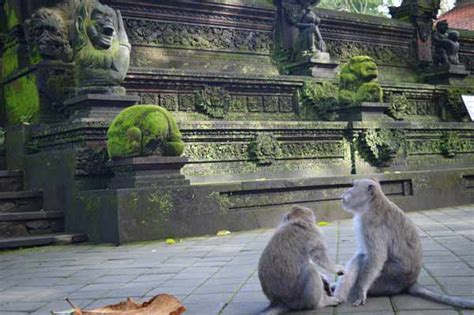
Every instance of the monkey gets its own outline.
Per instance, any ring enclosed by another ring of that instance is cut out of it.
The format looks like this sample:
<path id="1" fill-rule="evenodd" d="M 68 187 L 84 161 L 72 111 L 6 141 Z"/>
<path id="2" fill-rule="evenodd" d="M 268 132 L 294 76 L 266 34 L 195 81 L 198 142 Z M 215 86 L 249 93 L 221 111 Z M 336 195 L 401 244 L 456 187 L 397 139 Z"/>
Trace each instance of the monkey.
<path id="1" fill-rule="evenodd" d="M 342 206 L 344 210 L 353 213 L 354 228 L 356 233 L 357 251 L 345 266 L 345 275 L 337 280 L 334 294 L 341 302 L 350 301 L 353 306 L 365 305 L 367 296 L 382 296 L 406 293 L 436 302 L 450 305 L 460 308 L 474 309 L 474 301 L 462 298 L 440 294 L 430 291 L 417 283 L 417 279 L 421 270 L 423 257 L 421 241 L 414 224 L 402 210 L 385 196 L 379 183 L 370 179 L 354 180 L 353 187 L 348 189 L 342 196 Z"/>
<path id="2" fill-rule="evenodd" d="M 326 247 L 321 233 L 317 227 L 314 214 L 308 207 L 294 206 L 289 213 L 285 215 L 282 222 L 272 237 L 261 255 L 258 266 L 258 275 L 263 292 L 270 301 L 270 305 L 262 312 L 266 314 L 278 314 L 293 310 L 304 310 L 339 305 L 339 300 L 327 294 L 329 289 L 328 281 L 319 274 L 316 268 L 316 264 L 333 273 L 341 275 L 344 273 L 344 267 L 340 265 L 335 265 L 326 252 Z"/>

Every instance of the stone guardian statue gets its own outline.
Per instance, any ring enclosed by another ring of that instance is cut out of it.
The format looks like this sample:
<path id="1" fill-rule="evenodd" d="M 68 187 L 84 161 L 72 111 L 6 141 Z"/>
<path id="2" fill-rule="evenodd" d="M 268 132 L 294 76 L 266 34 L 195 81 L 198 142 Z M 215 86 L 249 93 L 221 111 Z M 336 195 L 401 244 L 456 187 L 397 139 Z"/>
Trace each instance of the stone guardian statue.
<path id="1" fill-rule="evenodd" d="M 75 73 L 78 87 L 75 94 L 103 93 L 101 94 L 125 94 L 125 89 L 119 86 L 124 80 L 129 67 L 131 46 L 126 33 L 120 11 L 112 9 L 110 6 L 102 5 L 98 0 L 84 0 L 78 6 L 75 13 L 72 37 L 72 44 L 74 55 L 74 59 L 76 67 Z"/>
<path id="2" fill-rule="evenodd" d="M 295 25 L 299 30 L 299 35 L 297 41 L 297 46 L 299 51 L 301 55 L 313 55 L 319 52 L 326 52 L 326 45 L 322 37 L 319 29 L 319 25 L 321 21 L 319 17 L 315 13 L 310 4 L 306 4 L 308 5 L 303 9 L 301 20 Z"/>
<path id="3" fill-rule="evenodd" d="M 450 65 L 456 65 L 460 64 L 458 55 L 459 47 L 459 33 L 456 31 L 450 31 L 448 24 L 446 20 L 441 20 L 436 25 L 436 29 L 432 35 L 432 42 L 434 47 L 434 51 L 433 60 L 435 66 Z"/>

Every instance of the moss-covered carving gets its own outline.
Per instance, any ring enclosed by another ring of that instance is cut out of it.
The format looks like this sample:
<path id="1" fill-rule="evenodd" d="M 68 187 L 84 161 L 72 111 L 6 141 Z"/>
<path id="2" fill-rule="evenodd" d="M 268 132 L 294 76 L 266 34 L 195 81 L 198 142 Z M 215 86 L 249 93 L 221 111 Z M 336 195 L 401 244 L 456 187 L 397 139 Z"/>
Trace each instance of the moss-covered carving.
<path id="1" fill-rule="evenodd" d="M 439 144 L 439 148 L 441 152 L 445 157 L 452 158 L 456 155 L 456 153 L 462 152 L 464 149 L 465 144 L 456 132 L 444 132 L 441 137 Z"/>
<path id="2" fill-rule="evenodd" d="M 381 86 L 378 84 L 377 79 L 378 73 L 377 66 L 372 58 L 368 56 L 355 56 L 350 59 L 348 63 L 343 66 L 340 73 L 339 91 L 338 98 L 341 105 L 348 105 L 357 104 L 363 102 L 382 102 L 383 94 Z"/>
<path id="3" fill-rule="evenodd" d="M 156 105 L 136 105 L 127 108 L 118 114 L 111 124 L 108 130 L 108 151 L 110 159 L 115 159 L 136 156 L 160 155 L 169 156 L 180 156 L 184 150 L 184 144 L 181 139 L 181 134 L 174 118 L 166 109 Z"/>
<path id="4" fill-rule="evenodd" d="M 84 0 L 78 5 L 75 13 L 74 26 L 72 33 L 72 45 L 74 52 L 74 60 L 76 64 L 76 73 L 78 87 L 77 94 L 96 93 L 124 93 L 124 89 L 119 86 L 124 80 L 129 67 L 130 55 L 131 47 L 125 30 L 120 12 L 106 5 L 102 5 L 98 0 Z"/>
<path id="5" fill-rule="evenodd" d="M 338 104 L 338 90 L 336 86 L 329 82 L 324 82 L 321 84 L 307 80 L 304 84 L 299 94 L 300 98 L 300 103 L 302 107 L 302 115 L 304 119 L 325 120 L 333 121 L 338 118 L 338 114 L 333 110 Z"/>
<path id="6" fill-rule="evenodd" d="M 389 115 L 395 119 L 398 120 L 402 120 L 405 118 L 409 111 L 411 105 L 407 98 L 404 94 L 393 94 L 390 98 L 390 104 L 388 110 Z"/>
<path id="7" fill-rule="evenodd" d="M 253 161 L 258 165 L 267 165 L 272 164 L 274 160 L 282 156 L 282 150 L 280 144 L 272 134 L 265 133 L 261 133 L 249 144 L 249 159 Z"/>
<path id="8" fill-rule="evenodd" d="M 202 112 L 213 118 L 223 118 L 228 112 L 230 107 L 231 101 L 231 97 L 229 93 L 224 89 L 220 87 L 205 86 L 205 88 L 197 94 L 197 108 Z"/>
<path id="9" fill-rule="evenodd" d="M 388 166 L 389 162 L 394 158 L 404 142 L 406 136 L 404 130 L 372 129 L 368 129 L 361 133 L 358 138 L 358 147 L 360 156 L 372 165 L 378 167 Z"/>
<path id="10" fill-rule="evenodd" d="M 452 87 L 447 89 L 445 108 L 445 113 L 444 115 L 446 120 L 463 121 L 470 121 L 466 108 L 462 100 L 462 95 L 470 95 L 474 94 L 474 88 L 460 88 Z"/>

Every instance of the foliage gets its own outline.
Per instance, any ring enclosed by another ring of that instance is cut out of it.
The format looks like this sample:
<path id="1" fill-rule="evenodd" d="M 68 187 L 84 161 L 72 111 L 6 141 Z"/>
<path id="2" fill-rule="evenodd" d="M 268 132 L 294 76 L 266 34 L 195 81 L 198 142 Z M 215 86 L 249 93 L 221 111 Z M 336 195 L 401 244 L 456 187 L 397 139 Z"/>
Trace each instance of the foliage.
<path id="1" fill-rule="evenodd" d="M 390 104 L 388 110 L 390 116 L 397 120 L 403 120 L 406 115 L 407 115 L 410 105 L 411 105 L 407 98 L 405 94 L 392 94 L 390 98 Z"/>
<path id="2" fill-rule="evenodd" d="M 331 111 L 338 105 L 337 94 L 338 94 L 337 87 L 333 84 L 326 81 L 321 84 L 307 80 L 304 84 L 300 92 L 300 102 L 303 108 L 303 117 L 318 120 L 327 120 L 332 121 L 338 118 L 337 112 Z"/>
<path id="3" fill-rule="evenodd" d="M 181 139 L 181 134 L 174 118 L 166 109 L 156 105 L 136 105 L 127 108 L 118 114 L 116 118 L 112 121 L 107 133 L 108 139 L 107 145 L 110 158 L 114 159 L 135 156 L 157 155 L 172 156 L 178 156 L 182 154 L 184 150 L 184 144 Z"/>
<path id="4" fill-rule="evenodd" d="M 453 158 L 456 154 L 458 152 L 462 152 L 465 145 L 465 144 L 461 139 L 457 133 L 452 131 L 450 132 L 444 132 L 441 137 L 439 145 L 440 145 L 440 150 L 443 155 L 449 158 Z"/>
<path id="5" fill-rule="evenodd" d="M 272 134 L 265 133 L 261 133 L 250 143 L 248 151 L 250 160 L 255 161 L 256 164 L 261 165 L 265 165 L 272 164 L 273 160 L 274 160 L 282 155 L 282 151 L 279 143 Z"/>
<path id="6" fill-rule="evenodd" d="M 15 80 L 4 85 L 4 89 L 5 109 L 8 123 L 14 125 L 12 124 L 28 123 L 35 122 L 38 117 L 40 109 L 40 102 L 39 93 L 37 87 L 37 83 L 36 76 L 32 74 L 27 74 L 29 75 L 22 76 Z"/>
<path id="7" fill-rule="evenodd" d="M 339 11 L 343 11 L 361 14 L 380 16 L 387 16 L 388 9 L 385 8 L 398 4 L 397 1 L 391 0 L 322 0 L 318 7 L 330 9 Z"/>
<path id="8" fill-rule="evenodd" d="M 203 90 L 197 94 L 197 108 L 201 111 L 213 118 L 222 118 L 228 113 L 230 105 L 231 98 L 228 92 L 224 89 L 220 87 L 205 86 Z"/>
<path id="9" fill-rule="evenodd" d="M 368 56 L 354 56 L 347 63 L 342 66 L 340 74 L 339 89 L 338 100 L 340 104 L 348 106 L 361 103 L 362 102 L 382 102 L 383 96 L 383 92 L 381 87 L 377 81 L 378 71 L 377 66 L 372 58 Z"/>
<path id="10" fill-rule="evenodd" d="M 445 105 L 446 105 L 446 115 L 448 120 L 463 121 L 469 121 L 469 117 L 466 109 L 463 103 L 462 99 L 462 95 L 474 94 L 474 88 L 456 88 L 452 87 L 447 89 L 447 97 Z"/>
<path id="11" fill-rule="evenodd" d="M 405 132 L 400 130 L 377 129 L 368 129 L 359 135 L 358 143 L 359 147 L 359 151 L 362 158 L 374 166 L 380 167 L 389 165 L 388 164 L 395 156 L 404 142 L 405 136 Z"/>

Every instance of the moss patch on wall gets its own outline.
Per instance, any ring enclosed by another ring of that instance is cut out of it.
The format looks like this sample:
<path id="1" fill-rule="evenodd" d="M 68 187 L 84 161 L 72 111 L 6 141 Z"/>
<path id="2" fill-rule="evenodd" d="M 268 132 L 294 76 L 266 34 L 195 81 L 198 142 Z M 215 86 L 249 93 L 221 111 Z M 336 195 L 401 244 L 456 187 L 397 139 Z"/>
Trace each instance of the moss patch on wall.
<path id="1" fill-rule="evenodd" d="M 13 0 L 6 0 L 3 6 L 4 11 L 7 19 L 7 29 L 9 30 L 20 23 L 17 13 L 14 6 L 11 4 L 15 1 Z"/>
<path id="2" fill-rule="evenodd" d="M 18 46 L 14 46 L 4 51 L 2 59 L 2 65 L 3 63 L 2 72 L 2 78 L 6 78 L 19 68 L 19 61 L 18 54 L 17 50 Z"/>
<path id="3" fill-rule="evenodd" d="M 5 108 L 7 120 L 7 122 L 11 125 L 19 124 L 25 122 L 35 122 L 37 121 L 40 108 L 40 100 L 37 85 L 37 80 L 34 74 L 30 73 L 4 85 Z"/>

